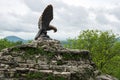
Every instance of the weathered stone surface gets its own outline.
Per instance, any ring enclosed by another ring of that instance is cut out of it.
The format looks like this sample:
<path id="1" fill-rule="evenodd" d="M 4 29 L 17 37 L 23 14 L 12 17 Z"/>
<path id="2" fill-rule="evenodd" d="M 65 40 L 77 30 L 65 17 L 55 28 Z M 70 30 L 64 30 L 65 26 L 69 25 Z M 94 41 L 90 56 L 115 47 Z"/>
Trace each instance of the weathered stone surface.
<path id="1" fill-rule="evenodd" d="M 58 78 L 62 80 L 117 80 L 117 79 L 107 75 L 101 75 L 101 74 L 97 69 L 95 65 L 91 60 L 91 58 L 89 52 L 90 51 L 85 50 L 81 51 L 77 50 L 72 50 L 64 48 L 61 46 L 60 41 L 50 39 L 50 40 L 49 40 L 40 39 L 36 40 L 31 43 L 17 46 L 9 48 L 3 49 L 0 53 L 0 80 L 49 80 L 48 77 L 51 80 L 57 80 Z"/>
<path id="2" fill-rule="evenodd" d="M 99 77 L 98 75 L 96 79 L 99 80 L 119 80 L 109 75 L 100 75 Z"/>

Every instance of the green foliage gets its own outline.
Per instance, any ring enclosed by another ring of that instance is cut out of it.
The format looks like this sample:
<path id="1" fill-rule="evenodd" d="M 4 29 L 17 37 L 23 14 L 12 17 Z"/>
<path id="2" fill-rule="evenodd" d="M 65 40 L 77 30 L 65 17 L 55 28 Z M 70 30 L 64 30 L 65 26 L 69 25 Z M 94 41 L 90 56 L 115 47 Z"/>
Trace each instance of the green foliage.
<path id="1" fill-rule="evenodd" d="M 34 72 L 36 73 L 28 73 L 26 76 L 27 79 L 30 80 L 34 79 L 47 80 L 65 80 L 65 78 L 63 77 L 55 76 L 52 74 L 47 74 L 39 72 Z"/>
<path id="2" fill-rule="evenodd" d="M 27 43 L 31 43 L 32 41 L 33 40 L 28 40 Z"/>
<path id="3" fill-rule="evenodd" d="M 26 76 L 27 79 L 33 79 L 40 78 L 40 80 L 43 76 L 43 74 L 39 72 L 35 72 L 37 73 L 28 73 Z"/>
<path id="4" fill-rule="evenodd" d="M 64 64 L 62 60 L 58 60 L 57 63 L 57 65 L 63 65 Z"/>
<path id="5" fill-rule="evenodd" d="M 13 46 L 19 45 L 23 43 L 21 41 L 15 42 L 11 42 L 6 39 L 0 39 L 0 51 L 5 48 L 7 48 Z"/>
<path id="6" fill-rule="evenodd" d="M 120 70 L 118 66 L 120 66 L 120 42 L 118 41 L 116 36 L 118 36 L 114 34 L 110 31 L 106 31 L 90 30 L 85 30 L 87 31 L 82 31 L 78 37 L 79 38 L 72 39 L 68 39 L 68 44 L 64 46 L 68 48 L 81 49 L 79 50 L 84 49 L 86 49 L 90 51 L 93 61 L 94 61 L 100 70 L 106 73 L 111 74 L 117 77 L 119 77 L 120 73 Z"/>
<path id="7" fill-rule="evenodd" d="M 81 54 L 82 55 L 78 54 L 79 55 L 75 54 L 66 53 L 62 54 L 63 59 L 66 60 L 80 60 L 82 57 L 86 57 L 84 56 Z"/>
<path id="8" fill-rule="evenodd" d="M 46 56 L 46 58 L 50 59 L 49 60 L 53 58 L 55 55 L 56 54 L 51 52 L 45 51 L 41 48 L 39 47 L 40 48 L 28 47 L 15 47 L 11 50 L 14 52 L 15 52 L 19 53 L 20 51 L 20 53 L 23 52 L 24 52 L 21 56 L 24 60 L 31 59 L 35 59 L 37 64 L 38 60 L 39 59 L 35 58 L 35 56 L 41 54 L 39 55 Z"/>

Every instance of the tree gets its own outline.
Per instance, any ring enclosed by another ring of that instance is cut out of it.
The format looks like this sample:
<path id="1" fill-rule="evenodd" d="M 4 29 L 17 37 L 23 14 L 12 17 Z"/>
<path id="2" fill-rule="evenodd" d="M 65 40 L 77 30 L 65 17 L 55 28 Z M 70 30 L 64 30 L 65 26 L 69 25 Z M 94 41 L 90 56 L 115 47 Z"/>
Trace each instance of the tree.
<path id="1" fill-rule="evenodd" d="M 8 41 L 7 39 L 0 39 L 0 51 L 5 48 L 7 48 L 13 46 L 22 44 L 22 42 L 21 41 L 15 42 Z"/>
<path id="2" fill-rule="evenodd" d="M 120 42 L 117 42 L 117 34 L 116 36 L 113 32 L 112 34 L 112 31 L 107 31 L 91 30 L 84 30 L 86 31 L 82 31 L 78 37 L 74 39 L 68 39 L 68 44 L 64 46 L 68 48 L 78 49 L 82 50 L 80 49 L 86 49 L 90 51 L 93 61 L 95 62 L 99 69 L 103 71 L 104 72 L 109 73 L 110 70 L 108 70 L 108 67 L 113 67 L 112 65 L 115 63 L 113 62 L 118 63 L 119 60 L 120 62 Z M 117 57 L 118 55 L 119 57 L 119 58 Z M 118 59 L 117 60 L 117 61 L 114 60 Z"/>

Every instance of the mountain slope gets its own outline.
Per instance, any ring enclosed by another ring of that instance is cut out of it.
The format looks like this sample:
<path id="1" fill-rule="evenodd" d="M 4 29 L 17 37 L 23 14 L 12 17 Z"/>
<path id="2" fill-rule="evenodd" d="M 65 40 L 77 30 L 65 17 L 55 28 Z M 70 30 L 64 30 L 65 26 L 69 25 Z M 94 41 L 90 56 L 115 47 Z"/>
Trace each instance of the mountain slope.
<path id="1" fill-rule="evenodd" d="M 15 42 L 20 41 L 25 42 L 25 40 L 16 36 L 8 36 L 4 38 L 10 41 Z"/>
<path id="2" fill-rule="evenodd" d="M 117 41 L 120 42 L 120 38 L 117 38 Z"/>

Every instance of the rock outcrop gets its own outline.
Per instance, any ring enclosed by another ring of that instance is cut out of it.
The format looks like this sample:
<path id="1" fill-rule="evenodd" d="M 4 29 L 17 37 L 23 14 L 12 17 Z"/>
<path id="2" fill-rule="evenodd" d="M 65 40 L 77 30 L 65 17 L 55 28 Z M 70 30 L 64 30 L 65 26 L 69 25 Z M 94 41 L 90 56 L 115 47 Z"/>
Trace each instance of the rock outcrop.
<path id="1" fill-rule="evenodd" d="M 0 80 L 118 80 L 108 75 L 101 75 L 101 74 L 97 69 L 95 65 L 91 60 L 90 54 L 89 51 L 85 50 L 81 51 L 77 50 L 73 50 L 67 49 L 62 47 L 59 41 L 50 39 L 51 40 L 47 40 L 39 39 L 32 42 L 33 43 L 25 44 L 9 48 L 3 49 L 0 53 Z"/>

